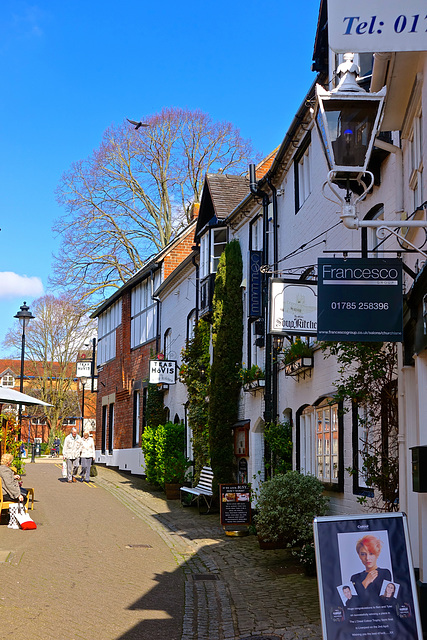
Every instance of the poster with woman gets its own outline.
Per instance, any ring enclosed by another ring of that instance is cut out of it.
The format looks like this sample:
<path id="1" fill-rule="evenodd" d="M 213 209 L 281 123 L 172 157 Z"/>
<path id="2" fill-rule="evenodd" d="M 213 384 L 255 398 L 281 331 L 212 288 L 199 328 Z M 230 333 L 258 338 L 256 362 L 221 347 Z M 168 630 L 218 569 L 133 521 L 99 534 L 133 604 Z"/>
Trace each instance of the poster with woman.
<path id="1" fill-rule="evenodd" d="M 423 640 L 418 606 L 414 573 L 410 552 L 406 515 L 399 513 L 366 516 L 328 517 L 317 517 L 314 522 L 315 543 L 323 635 L 325 640 Z"/>

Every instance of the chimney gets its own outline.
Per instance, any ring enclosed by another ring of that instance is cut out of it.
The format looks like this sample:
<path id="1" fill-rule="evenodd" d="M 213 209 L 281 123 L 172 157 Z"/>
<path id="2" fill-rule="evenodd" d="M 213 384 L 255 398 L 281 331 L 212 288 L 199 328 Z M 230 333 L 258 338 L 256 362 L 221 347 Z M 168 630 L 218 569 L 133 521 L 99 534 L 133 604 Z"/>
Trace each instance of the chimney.
<path id="1" fill-rule="evenodd" d="M 199 215 L 200 203 L 198 202 L 193 202 L 190 211 L 190 219 L 191 221 L 195 220 L 198 216 Z"/>

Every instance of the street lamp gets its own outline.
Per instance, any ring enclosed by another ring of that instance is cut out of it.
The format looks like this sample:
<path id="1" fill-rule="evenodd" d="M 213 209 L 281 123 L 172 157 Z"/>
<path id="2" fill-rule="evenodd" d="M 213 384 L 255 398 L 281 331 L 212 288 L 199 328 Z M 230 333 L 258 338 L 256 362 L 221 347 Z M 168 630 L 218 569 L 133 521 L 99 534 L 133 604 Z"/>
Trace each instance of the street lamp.
<path id="1" fill-rule="evenodd" d="M 337 74 L 342 76 L 338 86 L 330 92 L 316 84 L 316 105 L 312 111 L 323 149 L 330 170 L 322 191 L 325 197 L 341 205 L 341 219 L 345 227 L 354 230 L 364 227 L 376 229 L 379 237 L 386 232 L 402 239 L 396 229 L 403 227 L 427 228 L 427 222 L 423 220 L 359 220 L 357 213 L 357 206 L 370 190 L 374 181 L 374 176 L 367 168 L 373 147 L 380 143 L 375 140 L 380 127 L 386 91 L 386 87 L 375 93 L 369 93 L 357 84 L 356 78 L 359 72 L 358 66 L 353 62 L 354 54 L 346 52 L 343 63 L 337 68 Z M 354 199 L 350 187 L 350 181 L 355 181 L 363 187 L 363 193 Z M 324 190 L 327 185 L 336 197 L 334 200 L 326 195 Z M 344 197 L 337 186 L 346 181 L 346 194 Z M 427 258 L 425 253 L 405 239 L 405 243 Z M 365 185 L 366 177 L 370 179 L 369 185 Z"/>
<path id="2" fill-rule="evenodd" d="M 317 102 L 314 116 L 316 125 L 322 142 L 323 148 L 333 179 L 344 176 L 357 178 L 361 175 L 365 174 L 374 143 L 375 137 L 381 122 L 384 100 L 386 91 L 385 87 L 377 93 L 368 93 L 358 85 L 356 79 L 358 68 L 353 62 L 353 54 L 345 54 L 343 63 L 337 69 L 337 74 L 342 74 L 342 78 L 338 86 L 331 91 L 327 91 L 321 85 L 316 85 L 316 92 Z"/>
<path id="3" fill-rule="evenodd" d="M 85 396 L 85 387 L 87 383 L 88 379 L 86 376 L 82 376 L 81 375 L 80 380 L 82 387 L 82 435 L 83 437 L 84 427 L 84 416 Z"/>
<path id="4" fill-rule="evenodd" d="M 20 384 L 20 392 L 23 393 L 24 364 L 25 350 L 25 334 L 26 326 L 30 320 L 35 318 L 24 300 L 24 304 L 20 308 L 20 309 L 14 317 L 19 319 L 19 321 L 22 327 L 21 357 Z M 18 423 L 19 421 L 19 439 L 21 439 L 22 413 L 22 404 L 19 404 Z"/>

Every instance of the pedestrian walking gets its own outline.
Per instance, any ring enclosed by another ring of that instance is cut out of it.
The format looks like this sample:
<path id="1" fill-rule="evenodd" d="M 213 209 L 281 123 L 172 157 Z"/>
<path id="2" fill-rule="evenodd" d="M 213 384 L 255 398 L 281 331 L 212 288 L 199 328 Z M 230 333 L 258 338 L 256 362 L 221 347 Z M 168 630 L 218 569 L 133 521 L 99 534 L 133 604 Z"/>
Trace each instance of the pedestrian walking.
<path id="1" fill-rule="evenodd" d="M 67 480 L 69 483 L 77 481 L 75 477 L 78 471 L 79 464 L 79 460 L 82 438 L 77 433 L 77 429 L 73 427 L 70 434 L 65 438 L 63 446 L 63 457 L 67 464 Z"/>
<path id="2" fill-rule="evenodd" d="M 95 458 L 95 446 L 94 441 L 88 430 L 83 433 L 83 438 L 81 441 L 80 457 L 81 459 L 81 480 L 86 482 L 90 482 L 90 469 L 93 462 Z"/>

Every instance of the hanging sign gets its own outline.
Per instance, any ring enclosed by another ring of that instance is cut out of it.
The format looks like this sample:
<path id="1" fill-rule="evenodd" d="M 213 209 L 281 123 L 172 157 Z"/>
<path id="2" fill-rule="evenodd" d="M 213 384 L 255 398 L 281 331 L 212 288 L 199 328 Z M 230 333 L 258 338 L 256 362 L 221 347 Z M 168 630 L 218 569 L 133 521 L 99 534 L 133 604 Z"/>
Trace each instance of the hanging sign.
<path id="1" fill-rule="evenodd" d="M 269 294 L 270 307 L 269 308 L 269 333 L 279 335 L 317 335 L 317 288 L 316 284 L 303 284 L 295 280 L 278 279 L 272 278 L 269 282 L 270 289 Z"/>
<path id="2" fill-rule="evenodd" d="M 249 277 L 249 316 L 257 318 L 262 316 L 263 312 L 262 297 L 262 274 L 260 268 L 262 265 L 262 251 L 250 251 L 249 258 L 249 264 L 250 268 Z"/>
<path id="3" fill-rule="evenodd" d="M 403 305 L 402 282 L 402 263 L 399 259 L 355 258 L 332 259 L 320 258 L 318 262 L 318 339 L 328 341 L 354 341 L 363 342 L 376 341 L 397 342 L 403 340 Z"/>
<path id="4" fill-rule="evenodd" d="M 176 384 L 176 377 L 177 365 L 176 361 L 166 360 L 149 360 L 149 382 L 156 384 Z"/>
<path id="5" fill-rule="evenodd" d="M 221 525 L 249 525 L 251 522 L 251 511 L 250 488 L 249 484 L 220 484 Z"/>
<path id="6" fill-rule="evenodd" d="M 377 52 L 425 51 L 427 47 L 426 41 L 427 19 L 426 4 L 424 0 L 360 0 L 356 3 L 352 0 L 328 0 L 328 28 L 329 46 L 333 51 L 342 53 L 351 52 L 358 53 Z"/>
<path id="7" fill-rule="evenodd" d="M 77 361 L 76 366 L 76 377 L 85 377 L 89 378 L 92 377 L 92 364 L 91 360 L 83 360 L 81 361 Z"/>
<path id="8" fill-rule="evenodd" d="M 337 516 L 317 517 L 314 521 L 314 531 L 317 573 L 319 588 L 323 640 L 423 640 L 414 572 L 410 549 L 406 516 L 402 513 L 382 513 L 373 515 Z"/>

